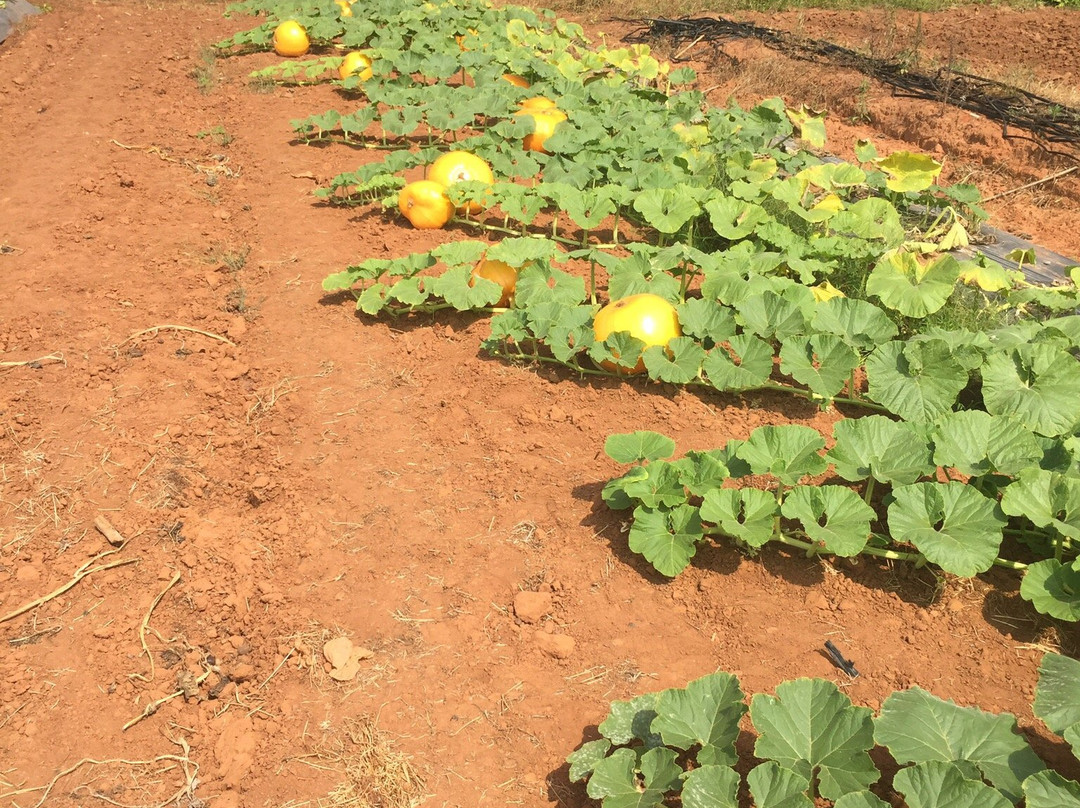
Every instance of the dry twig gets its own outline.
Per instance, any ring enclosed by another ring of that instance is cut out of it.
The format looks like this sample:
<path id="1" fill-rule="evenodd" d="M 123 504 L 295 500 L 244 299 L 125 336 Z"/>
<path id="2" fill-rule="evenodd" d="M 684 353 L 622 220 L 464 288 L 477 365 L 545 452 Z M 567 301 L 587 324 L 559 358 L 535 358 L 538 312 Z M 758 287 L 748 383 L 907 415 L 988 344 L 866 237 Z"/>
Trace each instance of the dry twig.
<path id="1" fill-rule="evenodd" d="M 39 367 L 43 364 L 57 362 L 67 364 L 62 353 L 55 353 L 29 360 L 15 361 L 4 361 L 0 362 L 0 368 L 11 368 L 24 366 Z"/>
<path id="2" fill-rule="evenodd" d="M 155 335 L 162 330 L 171 330 L 189 332 L 199 334 L 219 341 L 231 346 L 235 347 L 235 343 L 225 337 L 218 334 L 193 327 L 176 324 L 161 324 L 132 333 L 129 337 L 117 346 L 118 348 L 123 345 L 143 335 Z"/>
<path id="3" fill-rule="evenodd" d="M 26 604 L 0 618 L 0 624 L 13 619 L 65 593 L 91 574 L 139 562 L 138 557 L 121 560 L 96 566 L 92 565 L 109 555 L 120 551 L 124 546 L 115 549 L 106 551 L 95 556 L 87 561 L 77 570 L 69 581 L 50 593 Z"/>
<path id="4" fill-rule="evenodd" d="M 163 590 L 155 597 L 150 606 L 140 625 L 139 636 L 142 648 L 150 662 L 150 676 L 146 677 L 140 674 L 131 674 L 130 677 L 147 682 L 153 681 L 155 674 L 155 664 L 153 656 L 147 644 L 145 637 L 148 628 L 152 613 L 167 592 L 182 579 L 180 573 L 176 573 Z"/>

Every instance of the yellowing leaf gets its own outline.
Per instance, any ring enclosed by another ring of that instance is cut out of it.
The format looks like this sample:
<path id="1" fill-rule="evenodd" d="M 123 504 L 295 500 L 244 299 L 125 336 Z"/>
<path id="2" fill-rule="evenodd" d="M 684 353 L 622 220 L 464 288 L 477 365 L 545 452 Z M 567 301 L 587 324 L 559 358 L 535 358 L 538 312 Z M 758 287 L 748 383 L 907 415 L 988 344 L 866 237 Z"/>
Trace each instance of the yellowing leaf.
<path id="1" fill-rule="evenodd" d="M 961 263 L 962 270 L 959 277 L 961 281 L 969 285 L 976 286 L 985 291 L 994 292 L 1012 288 L 1013 284 L 1013 277 L 1004 267 L 993 261 L 986 260 L 982 263 L 974 261 L 966 261 Z"/>
<path id="2" fill-rule="evenodd" d="M 827 280 L 815 286 L 811 287 L 811 291 L 816 302 L 821 302 L 838 297 L 842 298 L 847 296 L 844 293 L 835 287 Z"/>
<path id="3" fill-rule="evenodd" d="M 898 151 L 885 158 L 878 161 L 880 168 L 888 174 L 887 187 L 894 192 L 921 191 L 930 187 L 942 170 L 942 164 L 929 156 L 905 151 Z"/>
<path id="4" fill-rule="evenodd" d="M 811 110 L 803 105 L 797 110 L 786 109 L 785 112 L 792 123 L 799 131 L 800 137 L 814 146 L 820 147 L 824 146 L 826 139 L 826 132 L 824 124 L 824 111 Z"/>
<path id="5" fill-rule="evenodd" d="M 840 197 L 834 193 L 829 193 L 812 206 L 811 210 L 823 211 L 833 213 L 839 212 L 846 207 Z"/>

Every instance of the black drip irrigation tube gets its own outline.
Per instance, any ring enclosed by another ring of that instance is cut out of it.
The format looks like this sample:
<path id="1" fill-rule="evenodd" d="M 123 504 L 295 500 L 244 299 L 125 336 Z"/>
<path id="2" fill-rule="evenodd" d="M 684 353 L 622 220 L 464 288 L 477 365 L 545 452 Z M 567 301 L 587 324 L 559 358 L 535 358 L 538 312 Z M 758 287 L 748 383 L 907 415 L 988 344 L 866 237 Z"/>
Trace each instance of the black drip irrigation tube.
<path id="1" fill-rule="evenodd" d="M 891 87 L 895 96 L 933 100 L 970 111 L 1001 124 L 1003 138 L 1017 137 L 1031 140 L 1048 153 L 1067 158 L 1080 166 L 1080 111 L 1010 85 L 945 67 L 932 74 L 923 74 L 908 67 L 903 61 L 879 59 L 821 40 L 801 39 L 779 30 L 713 17 L 675 18 L 618 19 L 638 27 L 622 38 L 627 43 L 652 43 L 662 39 L 683 52 L 698 42 L 707 42 L 717 49 L 724 43 L 738 39 L 754 39 L 793 58 L 816 62 L 827 62 L 858 71 Z M 985 242 L 978 245 L 978 251 L 1009 268 L 1021 268 L 1030 282 L 1053 285 L 1065 280 L 1066 269 L 1080 265 L 1080 261 L 1032 244 L 1002 230 L 983 225 L 980 235 Z M 1037 261 L 1019 263 L 1007 257 L 1016 250 L 1033 251 Z M 974 256 L 975 250 L 967 248 L 958 252 Z M 1029 134 L 1010 133 L 1010 128 L 1023 130 Z M 1064 145 L 1067 151 L 1046 144 Z"/>

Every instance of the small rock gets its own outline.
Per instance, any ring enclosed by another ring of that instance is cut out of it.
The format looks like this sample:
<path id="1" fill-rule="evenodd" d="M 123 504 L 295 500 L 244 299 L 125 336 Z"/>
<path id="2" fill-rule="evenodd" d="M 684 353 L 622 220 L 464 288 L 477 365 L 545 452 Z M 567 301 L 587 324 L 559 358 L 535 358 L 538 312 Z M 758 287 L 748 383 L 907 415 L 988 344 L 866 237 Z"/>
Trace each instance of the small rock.
<path id="1" fill-rule="evenodd" d="M 255 669 L 253 665 L 249 663 L 244 662 L 234 665 L 229 672 L 230 679 L 234 682 L 240 683 L 248 681 L 255 677 Z"/>
<path id="2" fill-rule="evenodd" d="M 575 647 L 575 642 L 573 638 L 567 635 L 559 634 L 549 634 L 542 631 L 537 631 L 534 636 L 537 646 L 546 654 L 557 659 L 567 659 L 573 654 Z"/>
<path id="3" fill-rule="evenodd" d="M 964 605 L 962 601 L 958 598 L 953 598 L 948 603 L 947 607 L 949 612 L 956 613 L 961 611 L 964 609 Z"/>
<path id="4" fill-rule="evenodd" d="M 827 598 L 818 590 L 812 590 L 806 597 L 804 602 L 807 607 L 822 610 L 826 610 L 830 607 Z"/>
<path id="5" fill-rule="evenodd" d="M 858 607 L 858 603 L 854 600 L 850 598 L 844 598 L 838 603 L 837 607 L 838 611 L 847 612 L 857 611 Z"/>
<path id="6" fill-rule="evenodd" d="M 93 637 L 100 639 L 108 639 L 114 636 L 114 627 L 110 624 L 99 626 L 93 630 Z"/>
<path id="7" fill-rule="evenodd" d="M 517 593 L 514 598 L 513 607 L 515 615 L 524 622 L 530 624 L 535 624 L 548 614 L 552 606 L 552 596 L 550 592 L 535 592 L 523 591 Z"/>
<path id="8" fill-rule="evenodd" d="M 323 655 L 333 668 L 341 668 L 347 664 L 354 648 L 352 641 L 346 637 L 339 637 L 326 642 L 323 647 Z"/>
<path id="9" fill-rule="evenodd" d="M 245 334 L 247 330 L 247 324 L 243 317 L 236 317 L 231 320 L 226 333 L 229 338 L 235 341 L 237 340 Z"/>

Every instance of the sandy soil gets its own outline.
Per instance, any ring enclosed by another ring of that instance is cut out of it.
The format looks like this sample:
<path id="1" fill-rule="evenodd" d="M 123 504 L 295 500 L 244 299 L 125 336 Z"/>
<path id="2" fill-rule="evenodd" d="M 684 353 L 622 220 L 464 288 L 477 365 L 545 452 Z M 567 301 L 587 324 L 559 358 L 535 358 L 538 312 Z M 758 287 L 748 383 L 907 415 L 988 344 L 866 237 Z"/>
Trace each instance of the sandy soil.
<path id="1" fill-rule="evenodd" d="M 344 147 L 312 148 L 292 142 L 289 121 L 343 103 L 327 86 L 255 92 L 246 79 L 269 55 L 207 61 L 205 46 L 245 26 L 216 3 L 57 0 L 0 47 L 0 363 L 0 383 L 0 619 L 64 586 L 64 592 L 0 624 L 0 805 L 311 805 L 345 783 L 414 786 L 434 806 L 588 806 L 582 787 L 568 782 L 564 756 L 594 734 L 611 700 L 683 683 L 717 669 L 735 671 L 749 693 L 801 675 L 835 679 L 856 702 L 875 707 L 893 690 L 916 684 L 961 703 L 1014 713 L 1040 752 L 1069 777 L 1080 777 L 1075 761 L 1043 733 L 1029 706 L 1043 649 L 1077 652 L 1077 630 L 1043 620 L 1019 599 L 1017 578 L 1003 570 L 941 587 L 925 569 L 814 561 L 772 550 L 750 559 L 729 548 L 704 549 L 676 582 L 663 581 L 627 549 L 620 516 L 602 506 L 599 489 L 618 469 L 600 451 L 608 433 L 644 428 L 667 432 L 685 449 L 709 449 L 765 423 L 801 423 L 825 430 L 841 415 L 780 397 L 697 395 L 661 385 L 597 382 L 487 359 L 479 350 L 485 318 L 455 315 L 394 321 L 358 318 L 348 300 L 322 295 L 321 278 L 363 257 L 402 254 L 463 236 L 454 230 L 421 233 L 374 212 L 323 207 L 310 195 L 315 185 L 370 158 Z M 793 103 L 830 102 L 829 134 L 838 153 L 867 135 L 887 146 L 934 150 L 951 172 L 997 194 L 1063 166 L 1029 141 L 1002 140 L 1000 128 L 954 110 L 891 96 L 846 72 L 805 65 L 741 44 L 739 68 L 699 56 L 703 81 L 718 104 L 730 94 L 749 104 L 770 80 Z M 923 18 L 923 46 L 944 53 L 967 40 L 971 66 L 1013 64 L 1049 80 L 1076 81 L 1080 14 L 962 9 Z M 1066 254 L 1080 255 L 1080 178 L 1074 176 L 990 203 L 995 223 Z M 880 17 L 821 13 L 769 19 L 860 45 L 877 34 Z M 370 651 L 351 682 L 330 679 L 317 652 L 336 635 Z M 821 646 L 829 637 L 845 649 L 863 674 L 853 682 L 830 665 Z M 127 541 L 114 548 L 93 525 L 103 515 Z M 1017 28 L 1039 45 L 1018 48 Z"/>

